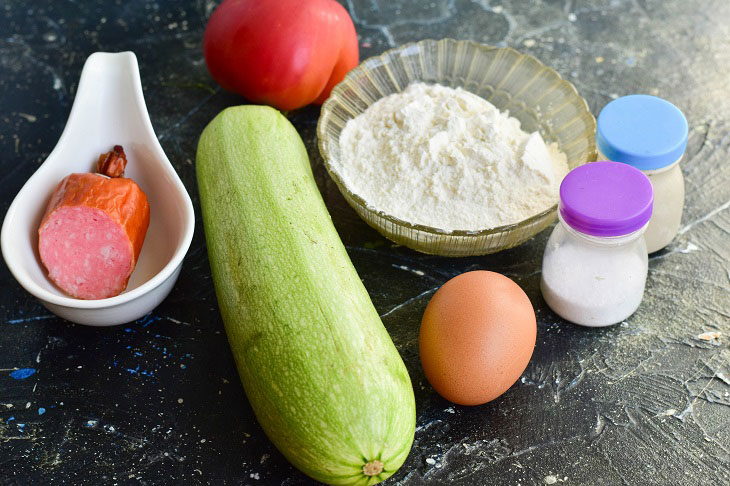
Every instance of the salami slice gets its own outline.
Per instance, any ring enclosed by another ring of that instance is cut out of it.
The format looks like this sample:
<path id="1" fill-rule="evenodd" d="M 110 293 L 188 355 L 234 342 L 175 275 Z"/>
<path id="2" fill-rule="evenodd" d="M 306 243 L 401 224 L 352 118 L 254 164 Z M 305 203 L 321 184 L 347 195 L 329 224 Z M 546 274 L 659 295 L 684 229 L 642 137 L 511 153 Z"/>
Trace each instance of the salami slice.
<path id="1" fill-rule="evenodd" d="M 63 179 L 55 190 L 47 207 L 39 228 L 39 253 L 50 279 L 67 294 L 80 299 L 102 299 L 120 294 L 126 287 L 140 253 L 149 223 L 150 211 L 146 195 L 133 180 L 122 177 L 126 163 L 126 157 L 121 146 L 115 146 L 113 151 L 99 157 L 99 173 L 71 174 Z"/>

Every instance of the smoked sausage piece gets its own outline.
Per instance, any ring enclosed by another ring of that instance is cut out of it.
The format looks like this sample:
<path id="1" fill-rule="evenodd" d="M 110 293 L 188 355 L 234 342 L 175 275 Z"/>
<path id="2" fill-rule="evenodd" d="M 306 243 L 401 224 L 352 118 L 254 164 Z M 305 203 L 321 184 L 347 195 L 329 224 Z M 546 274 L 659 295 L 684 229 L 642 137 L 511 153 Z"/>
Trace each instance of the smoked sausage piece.
<path id="1" fill-rule="evenodd" d="M 74 173 L 64 178 L 53 193 L 39 227 L 39 254 L 50 278 L 55 284 L 70 296 L 81 299 L 101 299 L 116 296 L 125 290 L 140 253 L 149 223 L 150 211 L 147 197 L 134 181 L 122 177 L 126 163 L 126 157 L 121 146 L 115 146 L 111 152 L 101 155 L 98 162 L 100 173 Z"/>

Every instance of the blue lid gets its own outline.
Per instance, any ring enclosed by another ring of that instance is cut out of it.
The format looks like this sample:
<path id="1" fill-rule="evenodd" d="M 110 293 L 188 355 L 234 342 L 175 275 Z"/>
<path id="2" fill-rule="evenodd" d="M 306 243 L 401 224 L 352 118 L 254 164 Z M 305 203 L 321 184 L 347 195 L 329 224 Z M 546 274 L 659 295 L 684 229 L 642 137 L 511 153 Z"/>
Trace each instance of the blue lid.
<path id="1" fill-rule="evenodd" d="M 610 160 L 629 164 L 641 170 L 650 170 L 659 169 L 675 162 L 682 156 L 686 148 L 688 135 L 688 123 L 681 111 L 671 103 L 658 97 L 646 95 L 630 95 L 615 100 L 607 104 L 600 113 L 597 120 L 596 142 L 601 153 Z"/>

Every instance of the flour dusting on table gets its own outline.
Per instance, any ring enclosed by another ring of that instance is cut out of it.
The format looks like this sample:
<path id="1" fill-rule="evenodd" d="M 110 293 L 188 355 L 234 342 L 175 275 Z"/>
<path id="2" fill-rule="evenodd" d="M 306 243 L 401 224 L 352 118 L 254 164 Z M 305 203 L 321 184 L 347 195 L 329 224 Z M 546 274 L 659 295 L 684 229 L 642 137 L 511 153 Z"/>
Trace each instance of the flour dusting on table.
<path id="1" fill-rule="evenodd" d="M 462 89 L 416 83 L 408 86 L 403 92 L 390 95 L 376 102 L 360 115 L 349 121 L 341 133 L 341 158 L 332 164 L 349 190 L 364 199 L 370 207 L 406 221 L 448 230 L 480 230 L 518 222 L 546 210 L 557 202 L 559 184 L 568 171 L 566 157 L 555 144 L 546 145 L 539 133 L 528 134 L 521 129 L 519 121 L 498 109 L 482 98 Z"/>

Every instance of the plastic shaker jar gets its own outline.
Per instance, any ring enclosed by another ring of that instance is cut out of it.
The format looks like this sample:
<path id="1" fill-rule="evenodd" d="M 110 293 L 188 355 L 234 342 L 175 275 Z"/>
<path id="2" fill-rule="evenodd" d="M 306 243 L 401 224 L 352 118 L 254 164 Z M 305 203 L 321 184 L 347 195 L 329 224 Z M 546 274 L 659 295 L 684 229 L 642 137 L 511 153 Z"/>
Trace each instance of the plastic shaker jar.
<path id="1" fill-rule="evenodd" d="M 596 136 L 599 158 L 625 163 L 643 171 L 649 177 L 654 189 L 654 206 L 653 215 L 645 234 L 649 254 L 662 249 L 675 237 L 680 227 L 685 195 L 684 180 L 679 164 L 687 146 L 688 130 L 687 120 L 679 109 L 668 101 L 650 95 L 632 95 L 617 99 L 607 104 L 598 116 Z"/>
<path id="2" fill-rule="evenodd" d="M 546 302 L 555 313 L 567 320 L 580 325 L 594 327 L 606 326 L 622 322 L 636 311 L 643 297 L 648 268 L 648 256 L 643 235 L 652 214 L 653 192 L 649 179 L 640 171 L 629 165 L 615 162 L 603 161 L 580 166 L 568 173 L 560 185 L 559 221 L 548 240 L 542 263 L 541 291 Z"/>

